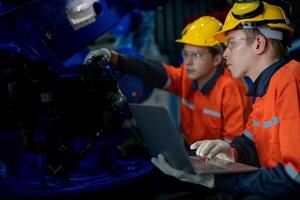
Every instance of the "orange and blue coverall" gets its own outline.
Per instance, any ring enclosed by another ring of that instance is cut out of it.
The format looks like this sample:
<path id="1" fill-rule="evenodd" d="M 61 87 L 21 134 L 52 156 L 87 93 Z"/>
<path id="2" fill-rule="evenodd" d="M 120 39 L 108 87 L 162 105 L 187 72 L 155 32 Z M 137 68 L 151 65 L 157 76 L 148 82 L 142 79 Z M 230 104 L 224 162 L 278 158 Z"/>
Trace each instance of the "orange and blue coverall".
<path id="1" fill-rule="evenodd" d="M 160 63 L 155 61 L 138 59 L 119 54 L 117 66 L 119 70 L 123 72 L 137 74 L 146 83 L 158 88 L 160 88 L 176 94 L 181 98 L 180 105 L 180 125 L 183 133 L 184 133 L 189 144 L 199 140 L 210 139 L 222 139 L 230 141 L 236 136 L 241 134 L 245 127 L 248 115 L 251 108 L 250 98 L 246 97 L 247 87 L 243 81 L 235 79 L 231 76 L 230 71 L 225 67 L 219 66 L 211 79 L 200 89 L 197 87 L 197 83 L 188 79 L 186 73 L 185 66 L 183 63 L 180 67 L 176 67 Z"/>
<path id="2" fill-rule="evenodd" d="M 241 134 L 245 126 L 250 109 L 249 103 L 249 99 L 245 96 L 247 89 L 242 81 L 233 78 L 229 70 L 225 67 L 219 66 L 214 75 L 200 90 L 198 87 L 196 81 L 188 80 L 184 63 L 178 68 L 168 65 L 164 65 L 164 67 L 167 72 L 168 78 L 167 85 L 165 85 L 164 89 L 175 94 L 180 97 L 180 102 L 181 128 L 187 139 L 189 144 L 190 144 L 199 140 L 212 139 L 222 139 L 230 141 L 236 136 Z"/>
<path id="3" fill-rule="evenodd" d="M 246 128 L 241 136 L 235 138 L 230 145 L 236 149 L 238 153 L 238 161 L 244 163 L 261 166 L 258 171 L 231 175 L 216 175 L 216 186 L 219 190 L 233 194 L 236 196 L 249 193 L 271 197 L 275 197 L 287 199 L 299 198 L 300 192 L 300 95 L 300 63 L 284 57 L 267 68 L 260 74 L 248 94 L 256 96 L 256 100 L 253 106 L 253 110 L 249 117 L 248 123 Z"/>

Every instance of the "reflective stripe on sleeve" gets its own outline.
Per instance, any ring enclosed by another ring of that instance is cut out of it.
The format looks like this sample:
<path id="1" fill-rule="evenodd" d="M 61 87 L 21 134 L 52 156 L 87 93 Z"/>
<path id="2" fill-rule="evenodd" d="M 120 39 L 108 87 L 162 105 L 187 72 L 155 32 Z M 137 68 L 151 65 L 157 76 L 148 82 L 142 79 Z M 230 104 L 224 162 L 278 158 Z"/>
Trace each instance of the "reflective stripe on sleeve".
<path id="1" fill-rule="evenodd" d="M 254 127 L 258 127 L 260 123 L 258 122 L 260 121 L 254 120 L 253 119 L 252 124 Z"/>
<path id="2" fill-rule="evenodd" d="M 214 116 L 220 118 L 221 118 L 221 116 L 220 112 L 215 111 L 210 109 L 204 108 L 203 111 L 203 113 Z"/>
<path id="3" fill-rule="evenodd" d="M 195 105 L 187 101 L 186 99 L 182 98 L 181 101 L 182 104 L 186 106 L 192 110 L 196 109 L 195 108 Z"/>
<path id="4" fill-rule="evenodd" d="M 289 164 L 285 165 L 285 170 L 290 177 L 295 181 L 298 183 L 300 183 L 300 175 L 295 169 L 290 162 Z"/>
<path id="5" fill-rule="evenodd" d="M 263 128 L 269 128 L 280 123 L 280 119 L 278 117 L 274 117 L 270 120 L 266 121 L 263 122 Z M 258 127 L 260 126 L 260 122 L 259 121 L 254 119 L 252 122 L 252 124 L 254 127 Z"/>
<path id="6" fill-rule="evenodd" d="M 253 136 L 251 132 L 247 130 L 244 130 L 243 134 L 248 138 L 253 141 Z"/>
<path id="7" fill-rule="evenodd" d="M 274 118 L 268 121 L 266 121 L 263 123 L 263 127 L 266 128 L 268 128 L 274 125 L 279 124 L 280 121 L 278 117 L 274 117 Z"/>

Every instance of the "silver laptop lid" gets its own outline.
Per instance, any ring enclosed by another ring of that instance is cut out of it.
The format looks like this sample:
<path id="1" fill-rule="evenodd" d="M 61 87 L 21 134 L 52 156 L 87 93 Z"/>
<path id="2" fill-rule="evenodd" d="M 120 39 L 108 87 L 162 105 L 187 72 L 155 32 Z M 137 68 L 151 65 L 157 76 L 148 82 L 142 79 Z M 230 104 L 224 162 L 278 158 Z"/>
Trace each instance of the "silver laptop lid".
<path id="1" fill-rule="evenodd" d="M 141 133 L 142 133 L 144 140 L 149 152 L 152 157 L 157 157 L 158 154 L 163 154 L 172 167 L 177 168 L 175 169 L 183 170 L 187 172 L 194 173 L 194 171 L 183 142 L 182 137 L 178 131 L 175 122 L 171 116 L 168 110 L 164 107 L 149 105 L 138 104 L 134 104 L 130 103 L 129 106 L 132 112 L 134 120 L 135 120 Z"/>

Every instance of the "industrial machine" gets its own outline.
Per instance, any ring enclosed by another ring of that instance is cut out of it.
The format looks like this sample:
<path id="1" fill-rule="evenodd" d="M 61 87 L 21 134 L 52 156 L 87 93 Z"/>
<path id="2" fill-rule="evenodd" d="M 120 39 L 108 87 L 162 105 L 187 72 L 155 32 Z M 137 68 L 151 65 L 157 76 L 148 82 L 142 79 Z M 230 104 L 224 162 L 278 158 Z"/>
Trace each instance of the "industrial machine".
<path id="1" fill-rule="evenodd" d="M 74 59 L 87 53 L 86 46 L 113 27 L 125 15 L 133 9 L 152 9 L 167 1 L 114 0 L 5 0 L 0 2 L 0 130 L 0 198 L 9 197 L 28 197 L 33 198 L 65 196 L 75 196 L 91 192 L 101 192 L 124 186 L 128 186 L 150 173 L 153 168 L 149 161 L 141 157 L 122 155 L 117 147 L 132 134 L 120 126 L 128 114 L 126 98 L 120 90 L 113 71 L 109 66 L 84 65 L 80 59 Z"/>

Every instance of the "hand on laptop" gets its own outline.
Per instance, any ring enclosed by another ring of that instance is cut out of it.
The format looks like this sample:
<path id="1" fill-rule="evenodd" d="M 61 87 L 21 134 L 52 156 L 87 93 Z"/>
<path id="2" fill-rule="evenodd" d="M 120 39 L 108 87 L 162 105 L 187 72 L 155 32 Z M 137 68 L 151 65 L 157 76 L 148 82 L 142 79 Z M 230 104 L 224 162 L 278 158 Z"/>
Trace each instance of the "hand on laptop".
<path id="1" fill-rule="evenodd" d="M 209 188 L 213 188 L 214 186 L 214 176 L 211 174 L 200 175 L 192 174 L 185 172 L 181 170 L 178 170 L 170 166 L 168 162 L 166 161 L 165 157 L 161 154 L 159 154 L 157 158 L 153 157 L 151 160 L 151 162 L 165 174 L 171 176 L 172 176 L 182 181 L 201 185 Z"/>
<path id="2" fill-rule="evenodd" d="M 215 140 L 208 140 L 198 141 L 194 143 L 189 147 L 192 149 L 197 149 L 195 154 L 204 157 L 206 157 L 210 159 L 215 157 L 231 161 L 235 161 L 236 159 L 236 154 L 237 154 L 236 150 L 229 145 L 229 143 L 219 139 Z"/>

